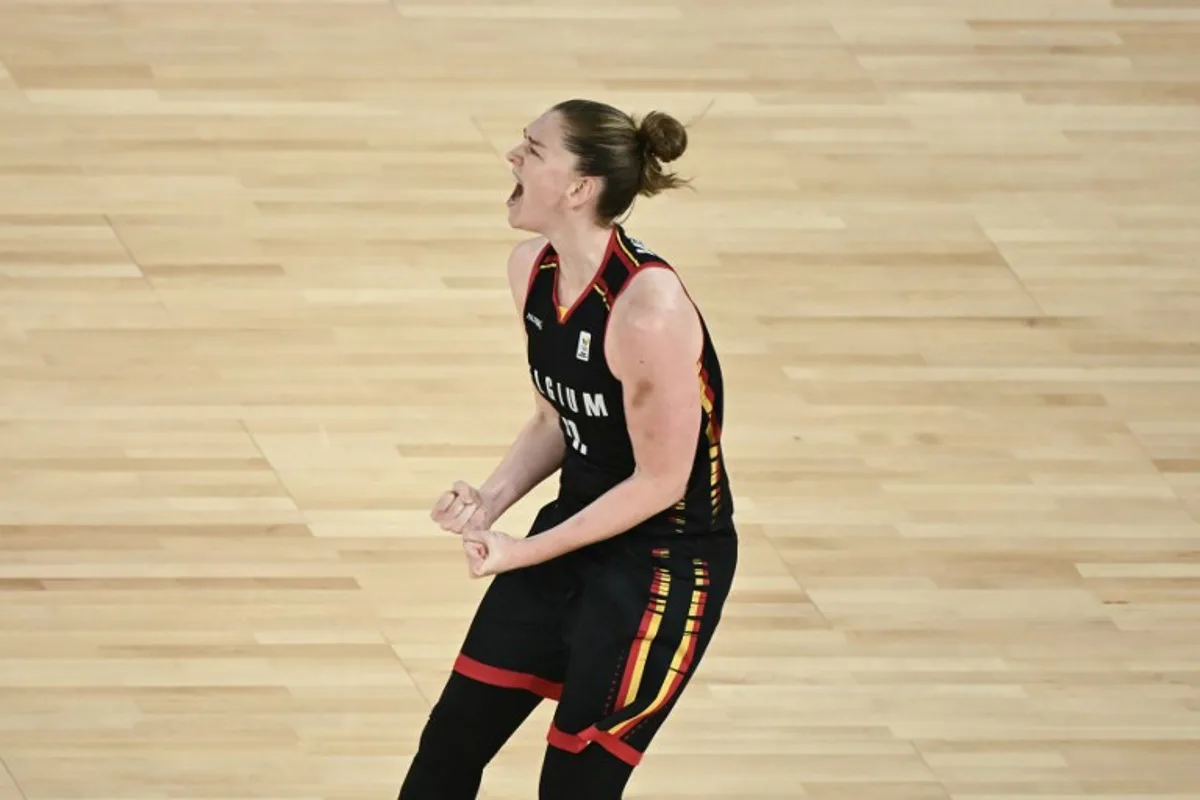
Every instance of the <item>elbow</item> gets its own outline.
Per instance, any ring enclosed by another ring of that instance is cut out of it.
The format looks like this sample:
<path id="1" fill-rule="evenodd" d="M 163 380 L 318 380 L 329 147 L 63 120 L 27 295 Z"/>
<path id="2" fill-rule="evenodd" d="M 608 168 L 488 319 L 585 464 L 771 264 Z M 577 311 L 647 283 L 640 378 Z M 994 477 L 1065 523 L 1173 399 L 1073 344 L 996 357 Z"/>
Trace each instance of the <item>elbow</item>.
<path id="1" fill-rule="evenodd" d="M 690 449 L 681 447 L 669 452 L 658 452 L 644 455 L 635 465 L 633 476 L 641 487 L 641 496 L 650 508 L 651 513 L 658 513 L 679 503 L 685 496 L 695 468 L 695 463 Z"/>
<path id="2" fill-rule="evenodd" d="M 556 410 L 539 407 L 533 413 L 527 424 L 533 429 L 539 431 L 557 431 L 559 426 L 559 418 Z"/>
<path id="3" fill-rule="evenodd" d="M 671 506 L 683 499 L 687 491 L 690 477 L 690 470 L 683 470 L 679 474 L 672 476 L 672 480 L 668 482 L 664 490 L 666 497 L 666 505 Z"/>
<path id="4" fill-rule="evenodd" d="M 655 513 L 665 510 L 675 505 L 685 496 L 690 476 L 690 470 L 676 470 L 652 476 L 647 477 L 648 498 Z"/>
<path id="5" fill-rule="evenodd" d="M 535 399 L 533 421 L 537 423 L 557 426 L 559 421 L 559 415 L 557 409 L 544 398 L 535 392 Z"/>

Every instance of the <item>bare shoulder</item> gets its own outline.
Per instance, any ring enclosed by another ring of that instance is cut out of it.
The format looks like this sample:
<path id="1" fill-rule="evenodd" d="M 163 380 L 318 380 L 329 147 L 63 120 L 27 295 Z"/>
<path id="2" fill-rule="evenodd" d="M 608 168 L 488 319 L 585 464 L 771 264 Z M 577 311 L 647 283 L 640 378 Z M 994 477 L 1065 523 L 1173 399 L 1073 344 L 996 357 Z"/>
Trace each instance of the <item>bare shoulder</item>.
<path id="1" fill-rule="evenodd" d="M 531 271 L 534 261 L 548 243 L 545 237 L 539 236 L 524 240 L 515 245 L 509 256 L 507 267 L 508 278 L 514 302 L 519 313 L 523 310 Z"/>
<path id="2" fill-rule="evenodd" d="M 698 313 L 680 279 L 670 268 L 651 267 L 640 270 L 631 278 L 614 305 L 609 326 L 609 356 L 616 374 L 655 364 L 660 365 L 666 360 L 690 359 L 689 364 L 699 357 L 702 344 L 702 333 Z"/>
<path id="3" fill-rule="evenodd" d="M 697 313 L 681 281 L 672 269 L 658 267 L 640 269 L 629 280 L 613 308 L 611 325 L 619 332 L 657 333 L 666 335 L 686 333 L 697 320 Z"/>
<path id="4" fill-rule="evenodd" d="M 681 311 L 692 311 L 692 305 L 679 277 L 672 269 L 658 266 L 650 266 L 639 270 L 631 277 L 621 293 L 621 301 L 615 310 L 625 314 L 658 316 L 667 315 Z"/>

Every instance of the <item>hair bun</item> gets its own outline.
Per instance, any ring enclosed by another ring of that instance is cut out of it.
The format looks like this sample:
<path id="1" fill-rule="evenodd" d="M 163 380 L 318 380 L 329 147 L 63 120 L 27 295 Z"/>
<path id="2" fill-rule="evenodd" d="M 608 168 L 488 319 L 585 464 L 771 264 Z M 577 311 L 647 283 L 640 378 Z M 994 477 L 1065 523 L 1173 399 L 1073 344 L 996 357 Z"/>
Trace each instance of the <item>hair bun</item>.
<path id="1" fill-rule="evenodd" d="M 688 139 L 686 129 L 683 124 L 670 115 L 663 112 L 652 111 L 640 123 L 638 134 L 649 154 L 662 163 L 669 163 L 681 157 L 687 148 Z"/>

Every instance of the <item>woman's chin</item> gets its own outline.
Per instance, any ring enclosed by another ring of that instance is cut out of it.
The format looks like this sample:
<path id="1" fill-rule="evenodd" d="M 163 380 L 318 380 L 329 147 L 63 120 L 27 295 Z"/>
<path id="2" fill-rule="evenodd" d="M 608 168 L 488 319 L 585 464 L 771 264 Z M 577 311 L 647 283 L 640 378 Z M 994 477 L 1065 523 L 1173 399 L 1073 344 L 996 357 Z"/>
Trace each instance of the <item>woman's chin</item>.
<path id="1" fill-rule="evenodd" d="M 513 229 L 526 231 L 532 233 L 538 233 L 536 229 L 521 211 L 520 203 L 509 206 L 507 218 L 509 226 Z"/>

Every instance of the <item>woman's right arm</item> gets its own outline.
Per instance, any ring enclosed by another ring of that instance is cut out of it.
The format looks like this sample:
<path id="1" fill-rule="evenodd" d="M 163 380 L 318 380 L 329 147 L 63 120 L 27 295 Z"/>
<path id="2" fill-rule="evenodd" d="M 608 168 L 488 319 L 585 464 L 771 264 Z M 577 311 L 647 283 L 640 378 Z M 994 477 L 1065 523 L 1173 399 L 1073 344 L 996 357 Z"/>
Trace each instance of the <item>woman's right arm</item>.
<path id="1" fill-rule="evenodd" d="M 534 413 L 522 428 L 502 460 L 479 489 L 488 515 L 488 527 L 492 525 L 515 503 L 560 468 L 565 452 L 565 443 L 556 409 L 536 391 L 532 390 L 535 403 Z M 518 244 L 510 255 L 507 273 L 519 320 L 524 327 L 524 305 L 534 260 L 545 245 L 545 239 L 535 238 Z"/>
<path id="2" fill-rule="evenodd" d="M 479 489 L 487 515 L 489 528 L 512 506 L 561 467 L 565 450 L 565 443 L 555 410 L 538 395 L 536 412 L 525 424 L 500 463 Z"/>

